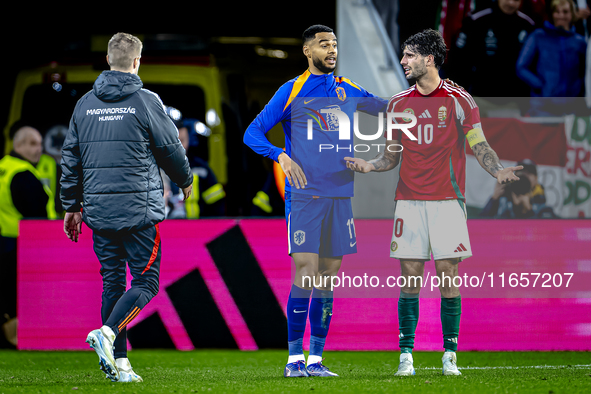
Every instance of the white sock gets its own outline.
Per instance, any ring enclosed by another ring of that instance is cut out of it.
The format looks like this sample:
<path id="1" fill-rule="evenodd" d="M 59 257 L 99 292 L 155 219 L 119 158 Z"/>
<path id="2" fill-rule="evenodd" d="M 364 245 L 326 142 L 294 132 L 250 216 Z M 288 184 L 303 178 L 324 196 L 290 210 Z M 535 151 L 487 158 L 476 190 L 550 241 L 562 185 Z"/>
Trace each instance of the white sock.
<path id="1" fill-rule="evenodd" d="M 307 366 L 314 364 L 320 361 L 322 361 L 322 356 L 310 355 L 309 354 L 307 362 Z"/>
<path id="2" fill-rule="evenodd" d="M 103 325 L 100 329 L 107 338 L 113 343 L 116 337 L 116 336 L 110 327 Z"/>
<path id="3" fill-rule="evenodd" d="M 301 361 L 306 362 L 304 354 L 299 354 L 301 355 L 290 355 L 288 358 L 288 364 L 298 361 Z"/>

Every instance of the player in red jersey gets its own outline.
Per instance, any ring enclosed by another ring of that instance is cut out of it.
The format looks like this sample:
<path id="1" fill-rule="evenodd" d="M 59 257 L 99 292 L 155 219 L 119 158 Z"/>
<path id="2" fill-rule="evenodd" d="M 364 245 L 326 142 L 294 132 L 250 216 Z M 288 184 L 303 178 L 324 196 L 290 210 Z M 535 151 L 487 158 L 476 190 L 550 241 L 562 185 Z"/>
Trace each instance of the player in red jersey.
<path id="1" fill-rule="evenodd" d="M 388 105 L 388 112 L 409 113 L 408 118 L 402 118 L 402 122 L 417 121 L 414 126 L 408 128 L 413 137 L 401 134 L 387 136 L 386 148 L 374 160 L 347 157 L 347 166 L 356 172 L 387 171 L 396 167 L 402 158 L 399 180 L 396 191 L 396 206 L 390 256 L 401 260 L 401 275 L 405 277 L 406 286 L 402 287 L 398 305 L 401 356 L 397 376 L 415 375 L 412 353 L 419 312 L 419 295 L 422 281 L 414 278 L 423 277 L 425 261 L 429 261 L 433 255 L 436 271 L 440 279 L 441 309 L 444 355 L 442 359 L 444 375 L 461 375 L 455 363 L 461 311 L 461 295 L 453 280 L 458 274 L 458 262 L 472 255 L 467 229 L 465 205 L 465 144 L 467 140 L 481 166 L 501 184 L 513 182 L 520 179 L 513 173 L 522 166 L 503 168 L 496 154 L 486 141 L 481 126 L 479 110 L 474 100 L 464 89 L 453 86 L 439 77 L 439 68 L 444 64 L 447 48 L 439 32 L 429 29 L 412 36 L 402 45 L 403 57 L 401 61 L 407 79 L 416 80 L 415 85 L 391 98 Z M 404 147 L 399 153 L 398 144 Z"/>

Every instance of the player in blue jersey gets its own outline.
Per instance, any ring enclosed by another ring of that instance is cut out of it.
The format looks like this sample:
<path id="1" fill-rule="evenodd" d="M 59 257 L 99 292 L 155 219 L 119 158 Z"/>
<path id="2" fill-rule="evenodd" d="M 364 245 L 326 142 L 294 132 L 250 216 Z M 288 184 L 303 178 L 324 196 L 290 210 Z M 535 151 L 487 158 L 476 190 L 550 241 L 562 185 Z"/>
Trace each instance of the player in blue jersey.
<path id="1" fill-rule="evenodd" d="M 286 175 L 285 209 L 289 240 L 289 251 L 295 266 L 295 275 L 287 305 L 288 338 L 289 356 L 284 372 L 284 377 L 321 376 L 338 376 L 322 364 L 322 354 L 333 311 L 333 295 L 330 284 L 330 277 L 339 273 L 343 255 L 356 253 L 356 240 L 351 203 L 354 175 L 346 166 L 344 158 L 351 155 L 351 145 L 344 145 L 339 138 L 339 114 L 346 114 L 352 123 L 357 110 L 373 114 L 384 112 L 387 102 L 375 96 L 346 78 L 333 75 L 337 58 L 337 39 L 332 29 L 322 25 L 313 25 L 303 33 L 303 52 L 307 59 L 309 68 L 302 74 L 281 86 L 269 102 L 248 127 L 244 136 L 244 142 L 257 153 L 278 162 Z M 278 123 L 282 124 L 285 135 L 285 150 L 270 144 L 265 134 Z M 307 365 L 303 352 L 303 337 L 308 317 L 311 325 L 310 350 Z"/>

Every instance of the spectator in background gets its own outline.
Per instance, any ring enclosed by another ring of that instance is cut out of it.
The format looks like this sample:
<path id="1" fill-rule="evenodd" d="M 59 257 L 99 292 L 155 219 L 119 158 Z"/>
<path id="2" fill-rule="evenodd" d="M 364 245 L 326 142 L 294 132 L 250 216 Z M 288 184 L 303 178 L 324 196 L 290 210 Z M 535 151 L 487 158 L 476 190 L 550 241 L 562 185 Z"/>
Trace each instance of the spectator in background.
<path id="1" fill-rule="evenodd" d="M 22 218 L 55 218 L 54 201 L 53 195 L 49 188 L 43 184 L 39 173 L 35 167 L 39 161 L 42 153 L 42 137 L 38 130 L 28 126 L 24 126 L 17 129 L 13 139 L 13 149 L 10 154 L 0 159 L 0 325 L 4 335 L 0 334 L 0 347 L 7 347 L 6 339 L 11 345 L 16 346 L 17 249 L 17 241 L 19 234 L 19 223 Z"/>
<path id="2" fill-rule="evenodd" d="M 517 74 L 530 88 L 530 96 L 535 97 L 573 97 L 584 96 L 584 85 L 586 45 L 585 38 L 575 32 L 573 24 L 575 20 L 575 7 L 572 0 L 553 0 L 551 4 L 551 18 L 552 22 L 546 21 L 542 28 L 536 30 L 526 39 L 517 63 Z M 561 115 L 570 109 L 565 106 L 565 99 L 551 104 L 554 108 L 546 108 L 551 103 L 538 101 L 532 102 L 532 115 Z M 556 108 L 562 103 L 562 107 Z"/>
<path id="3" fill-rule="evenodd" d="M 497 0 L 491 7 L 475 13 L 464 20 L 461 30 L 449 55 L 448 73 L 451 79 L 467 89 L 473 96 L 488 97 L 520 97 L 526 95 L 528 91 L 527 87 L 517 76 L 513 66 L 516 62 L 523 43 L 529 33 L 534 30 L 534 23 L 532 19 L 518 10 L 521 4 L 521 0 Z M 490 83 L 492 77 L 499 83 Z"/>
<path id="4" fill-rule="evenodd" d="M 58 173 L 59 173 L 56 159 L 52 155 L 42 152 L 39 158 L 34 165 L 41 181 L 44 185 L 49 187 L 54 197 L 54 212 L 50 213 L 53 215 L 58 216 L 57 212 L 61 212 L 61 202 L 56 194 L 58 192 L 57 183 Z M 34 126 L 22 120 L 19 120 L 10 127 L 9 133 L 9 137 L 12 141 L 16 133 L 23 128 L 31 128 L 36 130 Z M 42 138 L 42 147 L 44 143 Z M 60 150 L 61 148 L 61 142 L 60 144 Z"/>
<path id="5" fill-rule="evenodd" d="M 472 0 L 447 0 L 441 2 L 440 11 L 437 17 L 436 25 L 444 38 L 447 48 L 452 48 L 457 39 L 462 27 L 463 21 L 471 15 L 474 11 L 475 2 Z M 483 8 L 488 8 L 488 4 L 487 6 Z"/>
<path id="6" fill-rule="evenodd" d="M 546 204 L 546 199 L 544 187 L 539 183 L 538 179 L 537 166 L 532 160 L 528 159 L 523 159 L 515 165 L 518 166 L 523 166 L 523 169 L 516 172 L 516 175 L 521 178 L 522 177 L 527 177 L 529 180 L 531 185 L 530 189 L 532 201 L 533 204 Z"/>
<path id="7" fill-rule="evenodd" d="M 548 3 L 552 0 L 523 0 L 520 10 L 533 19 L 535 23 L 536 28 L 541 27 L 548 18 L 549 9 L 549 5 Z"/>
<path id="8" fill-rule="evenodd" d="M 556 218 L 552 208 L 546 205 L 546 200 L 544 188 L 538 181 L 537 168 L 536 164 L 530 159 L 525 159 L 515 164 L 524 168 L 515 173 L 521 180 L 510 185 L 501 185 L 497 184 L 490 199 L 479 215 L 482 217 L 497 218 Z"/>
<path id="9" fill-rule="evenodd" d="M 211 134 L 211 130 L 203 123 L 194 119 L 183 119 L 182 113 L 177 108 L 166 106 L 166 112 L 178 128 L 180 141 L 187 153 L 187 157 L 193 174 L 193 193 L 188 199 L 184 200 L 181 190 L 166 177 L 162 177 L 165 182 L 165 197 L 167 213 L 167 218 L 174 219 L 195 219 L 204 217 L 225 216 L 225 192 L 223 186 L 218 181 L 213 171 L 205 160 L 192 153 L 190 147 L 198 145 L 197 134 L 207 137 Z"/>

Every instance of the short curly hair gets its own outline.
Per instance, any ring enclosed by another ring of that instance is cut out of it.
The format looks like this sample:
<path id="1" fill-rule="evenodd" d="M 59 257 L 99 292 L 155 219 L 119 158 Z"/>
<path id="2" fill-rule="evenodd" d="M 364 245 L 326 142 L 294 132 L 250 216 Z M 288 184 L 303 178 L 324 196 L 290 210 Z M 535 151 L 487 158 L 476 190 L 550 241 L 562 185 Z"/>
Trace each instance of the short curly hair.
<path id="1" fill-rule="evenodd" d="M 316 24 L 318 25 L 313 25 L 308 28 L 303 32 L 302 37 L 302 42 L 305 46 L 307 42 L 315 38 L 316 33 L 321 33 L 325 32 L 329 33 L 333 33 L 333 29 L 324 25 Z"/>
<path id="2" fill-rule="evenodd" d="M 424 56 L 433 55 L 435 64 L 438 69 L 443 65 L 446 59 L 447 49 L 445 42 L 442 36 L 438 31 L 431 29 L 426 29 L 421 32 L 414 34 L 405 41 L 402 46 L 402 50 L 408 47 L 409 50 L 415 51 Z"/>

